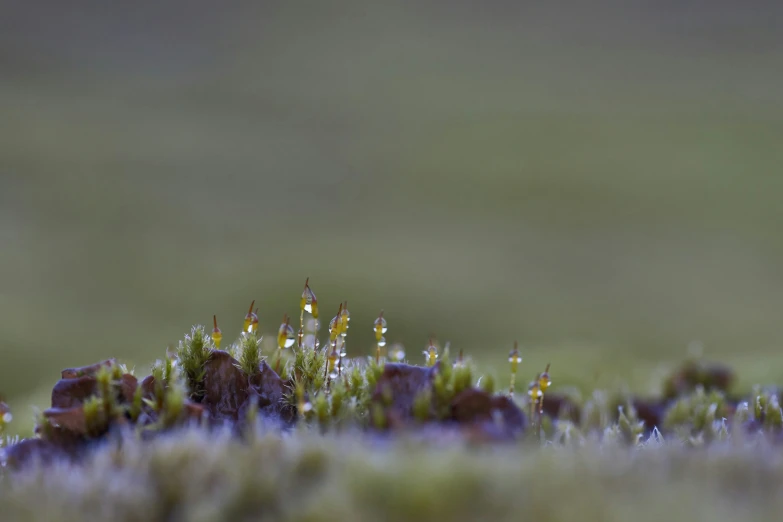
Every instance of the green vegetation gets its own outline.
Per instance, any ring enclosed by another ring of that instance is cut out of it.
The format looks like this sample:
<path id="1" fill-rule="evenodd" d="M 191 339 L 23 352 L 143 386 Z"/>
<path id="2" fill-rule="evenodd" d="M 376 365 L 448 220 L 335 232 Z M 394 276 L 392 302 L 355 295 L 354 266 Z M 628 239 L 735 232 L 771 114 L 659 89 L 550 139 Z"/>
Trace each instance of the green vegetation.
<path id="1" fill-rule="evenodd" d="M 783 439 L 783 413 L 778 390 L 755 387 L 747 397 L 733 393 L 735 375 L 727 368 L 693 359 L 664 380 L 660 397 L 640 397 L 625 391 L 593 391 L 589 396 L 557 390 L 549 365 L 532 379 L 526 393 L 494 392 L 496 381 L 528 373 L 516 344 L 509 354 L 506 374 L 479 374 L 474 363 L 461 352 L 453 359 L 448 346 L 441 348 L 431 340 L 425 351 L 425 367 L 389 361 L 385 342 L 372 357 L 346 357 L 350 320 L 342 303 L 330 326 L 328 341 L 321 344 L 313 307 L 303 301 L 300 335 L 291 334 L 286 316 L 275 346 L 264 345 L 250 320 L 227 352 L 218 349 L 223 339 L 215 318 L 211 337 L 201 325 L 194 326 L 174 352 L 154 364 L 150 376 L 140 380 L 114 359 L 64 371 L 52 394 L 52 407 L 41 413 L 34 438 L 4 441 L 3 460 L 8 466 L 0 475 L 0 500 L 5 520 L 146 520 L 400 520 L 423 519 L 518 521 L 521 513 L 543 522 L 565 520 L 603 521 L 686 517 L 695 520 L 765 520 L 780 506 L 771 483 L 783 476 L 779 442 Z M 735 493 L 728 504 L 702 501 L 702 494 L 719 496 L 726 487 Z M 0 433 L 11 419 L 6 406 L 0 403 Z"/>
<path id="2" fill-rule="evenodd" d="M 426 366 L 417 366 L 393 361 L 404 357 L 396 347 L 387 355 L 388 324 L 382 312 L 374 322 L 377 346 L 374 357 L 347 357 L 350 322 L 346 301 L 329 323 L 327 342 L 321 343 L 318 301 L 307 280 L 301 297 L 299 334 L 295 336 L 286 314 L 280 327 L 276 347 L 265 348 L 257 332 L 257 313 L 251 305 L 238 338 L 225 352 L 219 349 L 224 336 L 214 316 L 211 336 L 198 324 L 182 340 L 175 351 L 153 365 L 151 375 L 140 380 L 123 365 L 111 359 L 88 366 L 63 370 L 61 380 L 53 387 L 51 407 L 42 413 L 35 430 L 41 439 L 34 443 L 71 456 L 80 456 L 85 442 L 102 439 L 115 428 L 147 435 L 192 423 L 245 429 L 259 421 L 277 420 L 284 426 L 318 426 L 321 432 L 350 430 L 393 431 L 431 427 L 438 433 L 454 432 L 473 441 L 513 440 L 525 431 L 527 439 L 571 443 L 589 440 L 617 440 L 634 447 L 649 437 L 668 438 L 693 446 L 744 436 L 764 436 L 773 442 L 783 430 L 783 413 L 778 390 L 754 387 L 750 395 L 738 395 L 732 389 L 737 378 L 729 368 L 692 358 L 664 380 L 661 396 L 638 396 L 626 390 L 596 390 L 585 398 L 577 391 L 565 393 L 553 388 L 549 364 L 530 381 L 526 394 L 514 392 L 522 358 L 517 342 L 509 353 L 509 391 L 495 394 L 496 377 L 489 373 L 477 379 L 475 364 L 461 351 L 453 362 L 448 344 L 442 349 L 431 339 L 424 353 Z M 14 446 L 9 449 L 8 460 L 18 467 L 31 457 Z M 10 419 L 9 409 L 3 405 L 0 429 L 4 429 Z M 275 370 L 266 362 L 273 356 Z"/>
<path id="3" fill-rule="evenodd" d="M 243 442 L 226 435 L 193 430 L 144 443 L 134 440 L 124 441 L 120 448 L 111 442 L 78 467 L 66 464 L 30 469 L 14 476 L 0 477 L 0 501 L 4 521 L 112 521 L 117 522 L 277 520 L 281 521 L 442 520 L 465 522 L 474 520 L 513 521 L 517 520 L 602 522 L 679 520 L 720 522 L 777 520 L 783 506 L 779 491 L 783 470 L 780 450 L 762 442 L 716 447 L 716 451 L 697 451 L 667 442 L 646 441 L 636 449 L 587 443 L 579 448 L 533 447 L 526 443 L 484 449 L 449 443 L 428 444 L 408 438 L 380 446 L 350 435 L 333 437 L 304 432 L 285 438 L 263 432 Z"/>

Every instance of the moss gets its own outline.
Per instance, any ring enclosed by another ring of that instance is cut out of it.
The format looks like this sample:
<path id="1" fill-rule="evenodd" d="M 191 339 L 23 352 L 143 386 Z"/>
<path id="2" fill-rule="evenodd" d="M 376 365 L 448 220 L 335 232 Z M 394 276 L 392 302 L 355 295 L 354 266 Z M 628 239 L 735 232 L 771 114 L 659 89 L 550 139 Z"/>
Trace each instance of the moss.
<path id="1" fill-rule="evenodd" d="M 504 470 L 512 463 L 564 465 L 553 456 L 524 457 L 523 444 L 576 448 L 588 461 L 599 447 L 604 452 L 639 451 L 674 459 L 675 449 L 708 446 L 742 448 L 753 442 L 757 448 L 782 440 L 783 416 L 777 390 L 756 388 L 746 400 L 737 402 L 727 397 L 725 372 L 705 372 L 706 366 L 689 363 L 666 382 L 669 397 L 645 399 L 597 390 L 585 399 L 573 393 L 549 391 L 536 379 L 545 401 L 526 437 L 520 437 L 528 420 L 522 410 L 532 402 L 523 395 L 518 405 L 512 393 L 495 394 L 495 376 L 485 375 L 474 383 L 475 367 L 461 355 L 453 363 L 446 348 L 431 368 L 386 362 L 385 357 L 345 358 L 330 373 L 325 349 L 319 347 L 315 323 L 309 319 L 306 341 L 289 352 L 274 348 L 275 369 L 267 365 L 262 343 L 255 331 L 243 331 L 228 353 L 218 350 L 202 326 L 194 326 L 179 344 L 176 355 L 158 361 L 141 383 L 114 359 L 65 371 L 53 397 L 61 406 L 44 411 L 38 421 L 37 437 L 7 448 L 16 463 L 22 449 L 55 450 L 49 463 L 64 455 L 86 460 L 88 468 L 109 457 L 125 460 L 125 446 L 151 468 L 146 470 L 124 463 L 160 488 L 147 491 L 147 482 L 132 485 L 154 497 L 148 520 L 177 518 L 200 502 L 215 477 L 204 477 L 205 483 L 176 484 L 169 479 L 191 465 L 182 460 L 192 447 L 167 456 L 160 453 L 171 440 L 195 444 L 215 476 L 231 477 L 244 472 L 244 481 L 234 482 L 222 492 L 233 501 L 220 516 L 243 517 L 253 509 L 270 508 L 282 520 L 302 507 L 311 521 L 356 509 L 378 519 L 378 507 L 367 508 L 367 498 L 382 504 L 393 517 L 461 517 L 494 513 L 494 505 L 462 506 L 462 494 L 475 497 L 495 470 L 485 463 L 465 465 L 472 457 L 459 452 L 473 444 L 504 441 L 502 461 L 486 460 Z M 311 513 L 292 500 L 324 485 L 300 475 L 305 469 L 320 477 L 336 476 L 347 489 L 346 507 L 335 506 L 331 489 Z M 433 446 L 400 446 L 418 433 L 422 440 L 451 441 L 447 454 L 468 460 L 453 460 L 457 469 L 468 465 L 468 477 L 455 478 L 454 472 L 438 471 L 448 460 L 427 460 Z M 291 460 L 275 455 L 283 469 L 253 469 L 237 455 L 286 449 Z M 144 445 L 122 429 L 123 453 L 109 448 L 119 439 L 107 435 L 131 425 L 148 440 Z M 416 488 L 385 482 L 397 465 L 405 469 Z M 223 437 L 217 427 L 227 427 L 239 439 L 221 439 L 218 446 L 201 447 L 206 436 Z M 375 451 L 380 431 L 397 430 L 389 448 Z M 462 508 L 456 512 L 441 499 L 439 486 L 460 492 L 450 499 Z M 297 426 L 285 443 L 267 428 Z M 342 432 L 351 448 L 341 459 L 331 455 L 346 442 L 332 437 Z M 356 476 L 392 489 L 387 492 L 370 491 Z M 306 489 L 282 495 L 280 489 L 287 480 Z M 379 476 L 369 463 L 376 458 L 391 466 Z M 101 441 L 104 447 L 93 454 L 84 451 L 84 442 Z M 543 471 L 529 468 L 524 476 L 539 485 Z M 19 466 L 14 481 L 43 468 Z M 513 484 L 519 475 L 504 471 L 503 479 Z M 205 507 L 202 516 L 218 516 L 213 508 Z M 192 423 L 201 426 L 184 432 L 181 427 Z M 310 439 L 312 431 L 325 435 L 320 439 Z M 0 414 L 0 435 L 7 419 Z M 559 488 L 553 471 L 551 488 Z M 421 482 L 420 475 L 429 477 L 432 483 Z M 504 491 L 504 481 L 492 479 Z"/>
<path id="2" fill-rule="evenodd" d="M 241 337 L 232 354 L 239 362 L 239 368 L 247 375 L 251 377 L 258 373 L 260 364 L 264 358 L 261 354 L 261 341 L 254 332 L 246 332 Z"/>
<path id="3" fill-rule="evenodd" d="M 94 396 L 85 401 L 83 408 L 85 419 L 87 436 L 98 436 L 104 433 L 108 430 L 109 422 L 109 418 L 106 414 L 106 410 L 105 405 L 107 401 L 96 396 Z"/>
<path id="4" fill-rule="evenodd" d="M 426 389 L 421 391 L 415 396 L 413 407 L 413 415 L 416 420 L 421 423 L 428 421 L 431 417 L 432 404 L 433 400 L 431 390 Z"/>
<path id="5" fill-rule="evenodd" d="M 116 522 L 182 520 L 383 520 L 392 522 L 410 520 L 447 520 L 458 522 L 481 519 L 496 522 L 529 519 L 545 522 L 579 520 L 584 522 L 633 520 L 776 520 L 783 505 L 777 492 L 783 476 L 781 459 L 769 459 L 770 446 L 728 451 L 684 453 L 678 444 L 644 440 L 633 453 L 606 444 L 602 452 L 589 440 L 572 448 L 545 448 L 535 451 L 514 444 L 488 452 L 441 440 L 434 444 L 402 440 L 382 446 L 346 433 L 338 437 L 318 437 L 306 432 L 288 438 L 258 432 L 241 442 L 225 434 L 208 434 L 201 430 L 188 430 L 143 443 L 134 439 L 106 445 L 81 465 L 34 466 L 3 479 L 0 496 L 4 520 L 90 521 L 109 520 Z"/>
<path id="6" fill-rule="evenodd" d="M 629 403 L 626 408 L 620 407 L 619 412 L 618 427 L 624 442 L 628 445 L 635 446 L 640 443 L 644 432 L 644 423 L 638 419 L 636 409 Z"/>
<path id="7" fill-rule="evenodd" d="M 683 440 L 691 444 L 700 444 L 711 441 L 717 437 L 723 437 L 727 430 L 723 423 L 729 414 L 729 406 L 723 393 L 717 390 L 707 392 L 701 386 L 697 386 L 694 393 L 678 398 L 665 412 L 663 425 L 665 429 L 677 432 Z"/>
<path id="8" fill-rule="evenodd" d="M 204 326 L 197 325 L 192 327 L 191 332 L 185 336 L 185 339 L 179 343 L 177 350 L 177 358 L 186 378 L 191 395 L 198 396 L 203 394 L 203 389 L 202 384 L 204 377 L 204 366 L 209 358 L 213 348 L 213 344 L 211 338 L 206 335 Z"/>
<path id="9" fill-rule="evenodd" d="M 243 426 L 273 413 L 283 417 L 293 414 L 304 424 L 315 423 L 322 432 L 349 426 L 387 429 L 400 426 L 411 420 L 420 424 L 457 422 L 479 424 L 484 437 L 493 438 L 505 421 L 524 417 L 513 399 L 502 404 L 471 391 L 478 389 L 495 398 L 495 376 L 487 374 L 474 383 L 474 366 L 460 353 L 454 364 L 446 347 L 433 367 L 410 373 L 414 366 L 385 363 L 385 357 L 343 358 L 330 374 L 326 349 L 320 348 L 314 319 L 303 320 L 308 333 L 301 347 L 282 353 L 279 347 L 273 350 L 280 376 L 266 364 L 260 337 L 253 331 L 242 331 L 230 349 L 235 358 L 217 349 L 203 326 L 195 325 L 179 344 L 175 356 L 156 361 L 149 377 L 139 385 L 123 366 L 112 359 L 86 367 L 64 370 L 63 378 L 80 379 L 79 386 L 61 386 L 59 394 L 74 389 L 84 395 L 63 404 L 80 404 L 89 437 L 98 437 L 120 418 L 146 431 L 170 429 L 191 418 L 202 418 L 198 403 L 219 420 Z M 783 429 L 783 416 L 776 391 L 756 389 L 747 404 L 732 417 L 735 407 L 723 390 L 732 379 L 730 371 L 688 362 L 667 381 L 667 389 L 687 389 L 667 402 L 646 401 L 626 395 L 596 391 L 585 400 L 570 394 L 545 392 L 541 416 L 526 398 L 519 406 L 530 406 L 535 425 L 534 438 L 573 444 L 593 437 L 636 446 L 655 429 L 660 438 L 667 432 L 691 446 L 726 440 L 739 433 L 735 425 L 755 426 L 769 433 Z M 39 433 L 51 432 L 51 418 L 40 419 Z M 544 392 L 538 376 L 534 382 Z M 55 418 L 62 418 L 63 412 L 54 412 Z"/>
<path id="10" fill-rule="evenodd" d="M 581 427 L 587 432 L 603 432 L 609 425 L 611 417 L 609 410 L 609 401 L 608 394 L 602 390 L 595 390 L 592 395 L 583 405 L 581 419 Z"/>
<path id="11" fill-rule="evenodd" d="M 495 393 L 495 379 L 493 375 L 487 374 L 480 380 L 481 389 L 488 393 L 492 394 Z"/>

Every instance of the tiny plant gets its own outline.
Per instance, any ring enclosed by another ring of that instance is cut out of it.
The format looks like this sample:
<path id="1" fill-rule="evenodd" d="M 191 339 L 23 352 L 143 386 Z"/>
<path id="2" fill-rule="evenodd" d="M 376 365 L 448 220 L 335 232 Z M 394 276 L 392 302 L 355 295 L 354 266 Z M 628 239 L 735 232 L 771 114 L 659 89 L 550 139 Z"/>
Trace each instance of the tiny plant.
<path id="1" fill-rule="evenodd" d="M 514 346 L 509 355 L 509 360 L 511 372 L 511 376 L 509 390 L 509 395 L 513 397 L 514 393 L 516 375 L 519 363 L 523 362 L 521 357 L 518 348 L 518 344 L 515 340 Z"/>
<path id="2" fill-rule="evenodd" d="M 186 335 L 184 340 L 179 343 L 177 350 L 177 358 L 188 382 L 189 389 L 193 395 L 201 395 L 203 391 L 204 366 L 211 355 L 212 350 L 207 339 L 203 326 L 194 326 L 191 330 L 190 334 Z"/>
<path id="3" fill-rule="evenodd" d="M 283 350 L 291 348 L 295 342 L 295 334 L 293 328 L 289 323 L 289 318 L 287 314 L 284 314 L 283 321 L 278 331 L 277 340 L 278 347 L 275 365 L 275 371 L 280 374 L 280 366 Z"/>
<path id="4" fill-rule="evenodd" d="M 258 339 L 255 332 L 249 332 L 241 338 L 237 358 L 239 362 L 239 368 L 243 370 L 249 377 L 254 375 L 259 372 L 259 367 L 263 358 L 261 354 L 261 339 Z"/>
<path id="5" fill-rule="evenodd" d="M 429 343 L 427 347 L 423 352 L 424 356 L 425 354 L 426 366 L 433 367 L 437 361 L 439 355 L 438 350 L 430 337 Z"/>
<path id="6" fill-rule="evenodd" d="M 375 358 L 376 364 L 380 364 L 381 354 L 381 350 L 387 344 L 384 335 L 387 331 L 387 322 L 384 316 L 384 311 L 381 310 L 378 317 L 374 322 L 373 326 L 376 340 L 376 351 Z"/>
<path id="7" fill-rule="evenodd" d="M 448 342 L 441 351 L 431 336 L 423 352 L 424 365 L 388 364 L 404 360 L 403 348 L 398 344 L 385 355 L 387 324 L 383 309 L 374 321 L 375 356 L 347 357 L 346 341 L 350 320 L 347 301 L 342 301 L 328 325 L 328 339 L 319 340 L 318 303 L 307 278 L 300 301 L 300 328 L 298 337 L 286 313 L 268 354 L 264 354 L 255 301 L 251 302 L 238 338 L 225 352 L 219 352 L 223 336 L 214 314 L 211 336 L 203 326 L 195 325 L 177 346 L 176 353 L 154 363 L 150 376 L 140 381 L 112 359 L 95 365 L 63 371 L 63 379 L 84 378 L 92 387 L 86 397 L 79 395 L 76 407 L 53 407 L 42 414 L 37 432 L 44 442 L 54 440 L 63 429 L 78 429 L 79 440 L 88 441 L 106 436 L 116 425 L 129 426 L 145 437 L 194 420 L 208 427 L 222 422 L 251 439 L 253 425 L 273 418 L 285 426 L 324 431 L 358 427 L 392 431 L 404 426 L 424 425 L 467 434 L 481 440 L 515 437 L 529 425 L 540 441 L 576 446 L 593 439 L 635 447 L 654 441 L 678 440 L 691 447 L 761 434 L 773 442 L 782 438 L 783 420 L 779 390 L 755 388 L 752 395 L 739 402 L 718 386 L 702 386 L 703 375 L 696 375 L 694 387 L 671 379 L 677 394 L 650 401 L 598 390 L 583 400 L 581 394 L 551 393 L 550 363 L 528 386 L 527 419 L 515 396 L 521 357 L 517 341 L 508 355 L 511 376 L 507 395 L 504 388 L 497 396 L 494 376 L 487 374 L 474 382 L 475 367 L 461 349 L 453 361 Z M 0 401 L 0 434 L 11 419 L 7 406 Z M 275 358 L 273 368 L 263 363 L 267 356 Z M 60 385 L 52 400 L 74 397 L 59 397 Z"/>
<path id="8" fill-rule="evenodd" d="M 535 420 L 535 415 L 538 411 L 538 402 L 542 395 L 542 392 L 540 388 L 540 374 L 538 374 L 535 380 L 531 382 L 528 388 L 529 404 L 529 417 L 531 426 L 535 425 L 540 438 L 540 419 L 537 423 Z"/>
<path id="9" fill-rule="evenodd" d="M 304 316 L 305 312 L 311 314 L 313 319 L 317 320 L 319 316 L 317 297 L 310 287 L 309 284 L 309 276 L 306 280 L 303 292 L 300 301 L 300 326 L 298 334 L 298 346 L 301 350 L 304 336 Z"/>
<path id="10" fill-rule="evenodd" d="M 243 328 L 243 333 L 250 332 L 254 318 L 253 307 L 255 303 L 255 299 L 251 303 L 247 313 L 244 319 Z"/>
<path id="11" fill-rule="evenodd" d="M 220 349 L 220 345 L 222 340 L 222 333 L 219 327 L 217 322 L 216 315 L 213 315 L 213 329 L 211 335 L 213 343 L 216 349 Z"/>

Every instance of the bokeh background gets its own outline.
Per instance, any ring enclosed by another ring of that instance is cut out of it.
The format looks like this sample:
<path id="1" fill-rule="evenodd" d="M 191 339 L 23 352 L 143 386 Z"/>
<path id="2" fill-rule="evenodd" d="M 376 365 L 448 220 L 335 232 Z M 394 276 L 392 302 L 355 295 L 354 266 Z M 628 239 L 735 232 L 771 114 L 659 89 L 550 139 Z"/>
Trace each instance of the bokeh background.
<path id="1" fill-rule="evenodd" d="M 207 324 L 216 313 L 226 337 L 236 336 L 250 300 L 257 299 L 262 331 L 275 332 L 284 312 L 296 314 L 303 281 L 309 276 L 327 320 L 346 298 L 352 311 L 349 351 L 371 353 L 373 318 L 385 308 L 391 341 L 404 343 L 411 359 L 417 362 L 430 334 L 501 373 L 512 342 L 519 339 L 527 372 L 533 374 L 551 360 L 555 385 L 610 386 L 621 380 L 637 391 L 653 392 L 662 372 L 687 356 L 689 346 L 701 346 L 705 357 L 736 366 L 742 386 L 783 380 L 783 176 L 783 35 L 779 2 L 647 1 L 561 3 L 520 1 L 448 2 L 29 2 L 4 1 L 0 26 L 0 392 L 12 402 L 19 423 L 33 419 L 29 405 L 44 406 L 60 369 L 115 355 L 143 372 L 195 323 Z"/>

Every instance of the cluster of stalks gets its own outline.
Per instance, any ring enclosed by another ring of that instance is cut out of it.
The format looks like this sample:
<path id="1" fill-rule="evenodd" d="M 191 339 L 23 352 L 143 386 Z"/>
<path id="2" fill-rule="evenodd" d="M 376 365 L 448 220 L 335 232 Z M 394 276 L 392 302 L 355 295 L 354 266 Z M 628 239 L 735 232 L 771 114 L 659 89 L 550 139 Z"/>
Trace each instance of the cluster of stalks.
<path id="1" fill-rule="evenodd" d="M 324 383 L 324 394 L 329 395 L 335 381 L 343 377 L 345 366 L 344 359 L 347 355 L 346 340 L 350 319 L 347 301 L 340 303 L 337 313 L 329 323 L 329 343 L 321 355 L 317 335 L 319 327 L 319 313 L 318 300 L 307 279 L 300 299 L 300 321 L 298 334 L 294 330 L 286 313 L 277 333 L 277 349 L 274 356 L 274 371 L 279 374 L 286 370 L 284 353 L 286 349 L 296 347 L 295 353 L 304 361 L 310 361 L 301 369 L 294 362 L 293 377 L 301 381 L 302 375 L 311 373 L 309 365 L 316 365 L 311 370 L 317 372 L 319 367 L 322 375 L 317 381 Z M 535 426 L 540 436 L 544 396 L 551 383 L 548 363 L 546 369 L 531 382 L 527 391 L 529 406 L 529 421 L 531 426 Z M 382 309 L 373 324 L 376 346 L 374 360 L 376 370 L 381 368 L 386 359 L 384 352 L 387 343 L 385 335 L 389 329 Z M 301 416 L 305 417 L 314 409 L 310 399 L 310 393 L 318 393 L 318 388 L 307 391 L 304 382 L 298 382 L 294 389 L 293 398 Z M 514 399 L 518 369 L 522 360 L 517 341 L 508 356 L 511 374 L 508 392 L 510 397 Z M 258 309 L 252 301 L 245 317 L 242 332 L 243 336 L 256 335 L 258 327 Z M 439 358 L 439 349 L 431 337 L 423 353 L 426 367 L 434 367 Z M 215 348 L 220 348 L 222 334 L 218 326 L 217 319 L 214 315 L 212 337 Z M 401 363 L 405 356 L 402 348 L 397 348 L 390 359 Z M 465 366 L 463 353 L 461 349 L 453 367 L 458 368 Z M 314 354 L 306 358 L 304 349 L 311 347 Z M 485 387 L 493 388 L 492 380 L 488 378 Z M 448 359 L 448 343 L 442 355 Z M 308 341 L 310 332 L 314 335 L 312 342 Z M 306 321 L 306 315 L 310 316 L 313 321 Z"/>
<path id="2" fill-rule="evenodd" d="M 551 385 L 551 380 L 549 374 L 550 363 L 547 365 L 543 373 L 539 373 L 536 377 L 529 385 L 527 393 L 529 398 L 529 417 L 531 426 L 535 426 L 540 439 L 541 422 L 543 415 L 543 410 L 544 394 Z M 522 360 L 516 340 L 513 349 L 510 351 L 508 360 L 510 365 L 511 375 L 509 389 L 509 395 L 513 398 L 515 390 L 515 384 L 518 367 Z"/>

